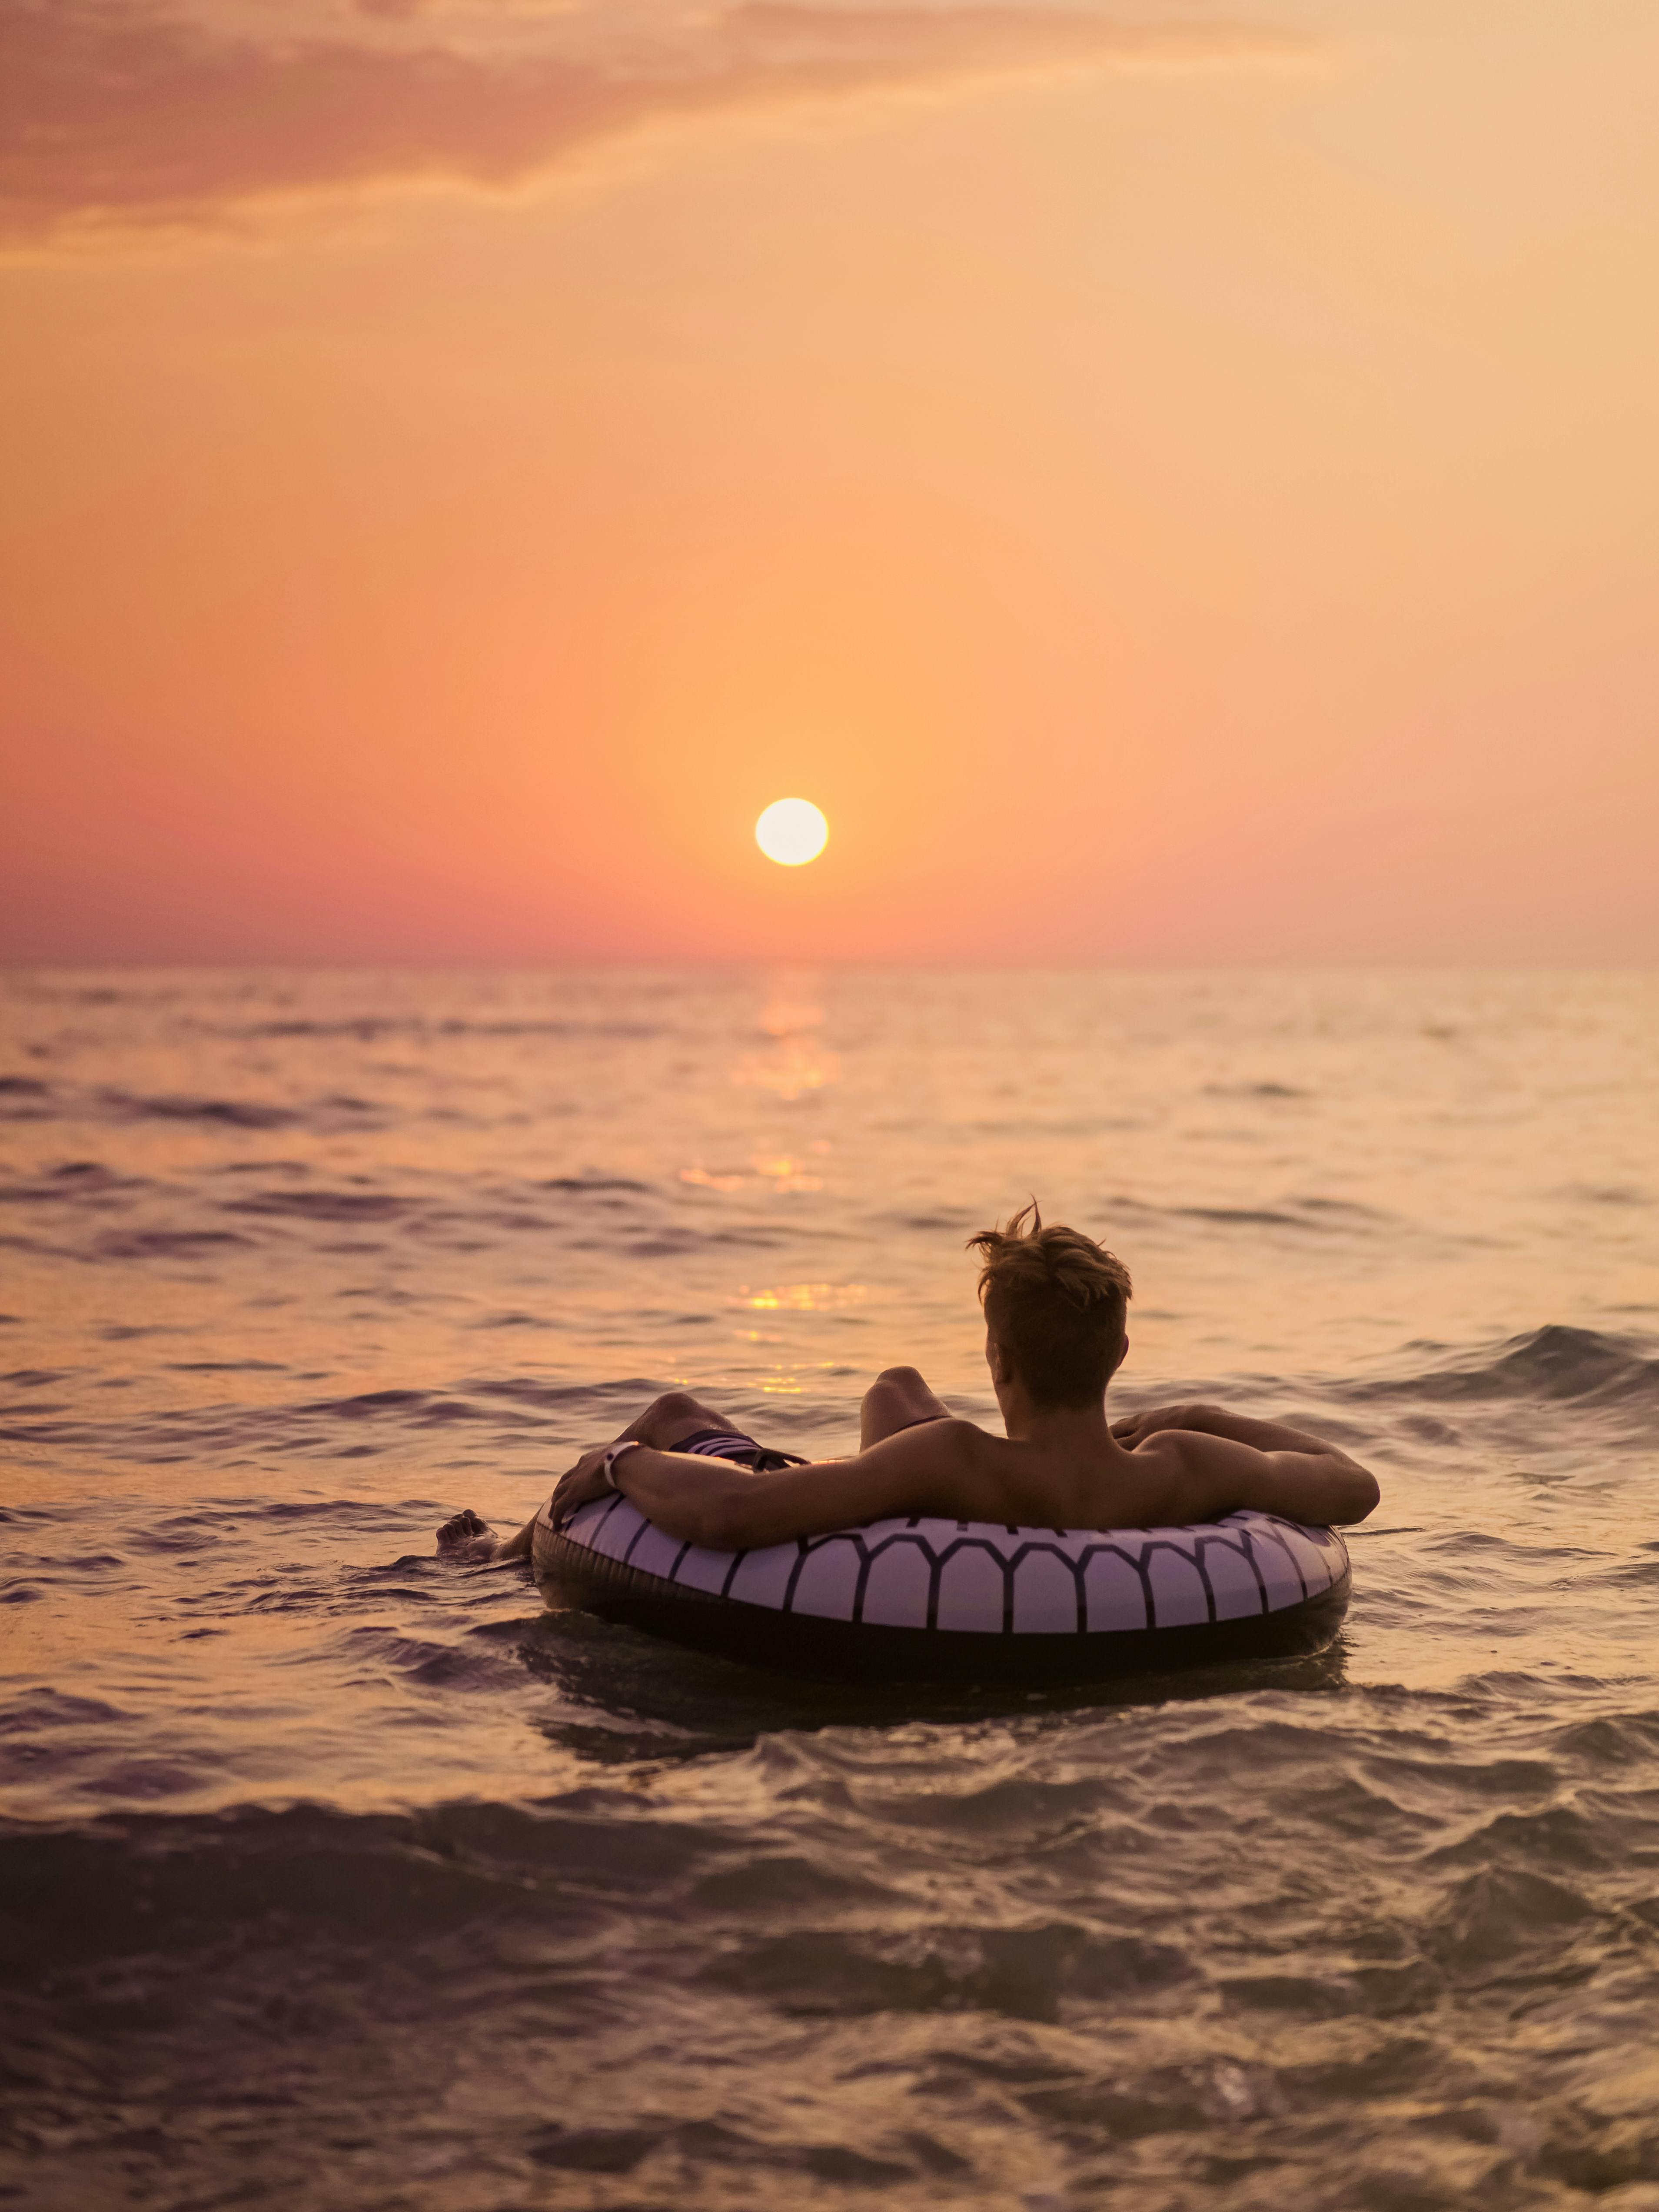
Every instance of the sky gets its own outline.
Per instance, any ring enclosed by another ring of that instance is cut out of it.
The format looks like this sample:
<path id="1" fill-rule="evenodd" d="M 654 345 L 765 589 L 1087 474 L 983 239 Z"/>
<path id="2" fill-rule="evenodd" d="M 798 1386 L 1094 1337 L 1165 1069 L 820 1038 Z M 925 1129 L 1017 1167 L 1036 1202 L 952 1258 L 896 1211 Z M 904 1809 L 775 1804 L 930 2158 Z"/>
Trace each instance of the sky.
<path id="1" fill-rule="evenodd" d="M 744 961 L 1161 965 L 1620 964 L 1659 961 L 1659 11 L 1645 0 L 1134 0 L 1118 7 L 1014 0 L 0 0 L 0 956 L 21 963 Z M 823 809 L 830 841 L 808 867 L 776 867 L 754 842 L 760 810 L 793 794 Z"/>

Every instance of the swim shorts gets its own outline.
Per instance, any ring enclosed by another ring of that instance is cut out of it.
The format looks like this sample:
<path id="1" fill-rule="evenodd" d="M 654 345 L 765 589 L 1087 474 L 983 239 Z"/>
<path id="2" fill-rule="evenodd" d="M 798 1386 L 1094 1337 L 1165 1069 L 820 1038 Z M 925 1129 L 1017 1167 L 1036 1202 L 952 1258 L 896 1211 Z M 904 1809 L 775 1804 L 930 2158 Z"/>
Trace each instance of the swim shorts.
<path id="1" fill-rule="evenodd" d="M 732 1460 L 757 1473 L 778 1471 L 788 1466 L 810 1463 L 801 1455 L 793 1455 L 762 1446 L 756 1440 L 741 1432 L 712 1430 L 700 1431 L 667 1448 L 674 1452 Z"/>

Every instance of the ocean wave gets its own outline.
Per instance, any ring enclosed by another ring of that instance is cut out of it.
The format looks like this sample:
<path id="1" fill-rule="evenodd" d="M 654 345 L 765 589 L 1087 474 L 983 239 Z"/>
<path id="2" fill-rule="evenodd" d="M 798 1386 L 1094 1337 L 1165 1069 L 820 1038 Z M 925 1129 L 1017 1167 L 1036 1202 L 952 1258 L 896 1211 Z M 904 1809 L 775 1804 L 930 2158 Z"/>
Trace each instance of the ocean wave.
<path id="1" fill-rule="evenodd" d="M 1334 1382 L 1326 1387 L 1333 1398 L 1355 1403 L 1408 1398 L 1438 1402 L 1529 1401 L 1637 1408 L 1659 1402 L 1659 1357 L 1646 1348 L 1651 1339 L 1621 1336 L 1560 1324 L 1547 1324 L 1472 1352 L 1426 1346 L 1419 1348 L 1441 1352 L 1443 1357 L 1408 1374 Z"/>
<path id="2" fill-rule="evenodd" d="M 577 1176 L 563 1176 L 538 1179 L 532 1187 L 563 1194 L 586 1196 L 624 1194 L 637 1195 L 656 1195 L 653 1186 L 629 1177 L 593 1174 Z"/>
<path id="3" fill-rule="evenodd" d="M 300 1419 L 319 1416 L 333 1421 L 359 1422 L 390 1417 L 413 1427 L 446 1426 L 458 1423 L 483 1421 L 510 1424 L 526 1418 L 470 1405 L 456 1396 L 426 1389 L 390 1389 L 345 1397 L 307 1401 L 290 1408 L 289 1418 Z"/>
<path id="4" fill-rule="evenodd" d="M 711 1962 L 700 1977 L 708 1984 L 770 1999 L 786 2016 L 864 2015 L 875 2013 L 990 2011 L 1017 2020 L 1057 2021 L 1070 2002 L 1101 2002 L 1167 1990 L 1197 1978 L 1194 1962 L 1181 1948 L 1130 1935 L 1100 1936 L 1074 1923 L 1000 1929 L 945 1923 L 916 1931 L 869 1933 L 805 1929 L 739 1944 Z"/>
<path id="5" fill-rule="evenodd" d="M 405 1218 L 418 1208 L 419 1201 L 402 1194 L 370 1191 L 272 1189 L 221 1202 L 224 1212 L 241 1215 L 264 1216 L 344 1224 L 386 1221 Z"/>
<path id="6" fill-rule="evenodd" d="M 234 1231 L 204 1228 L 168 1230 L 155 1228 L 103 1232 L 96 1238 L 92 1256 L 102 1261 L 197 1260 L 233 1248 L 247 1246 L 251 1240 Z"/>
<path id="7" fill-rule="evenodd" d="M 371 1044 L 391 1039 L 417 1041 L 428 1038 L 456 1039 L 474 1036 L 485 1039 L 541 1038 L 596 1041 L 643 1041 L 666 1034 L 664 1024 L 641 1022 L 586 1020 L 568 1018 L 484 1020 L 461 1018 L 432 1018 L 413 1015 L 315 1019 L 278 1019 L 249 1024 L 194 1024 L 208 1034 L 229 1039 L 252 1041 L 346 1040 Z"/>
<path id="8" fill-rule="evenodd" d="M 247 1132 L 284 1132 L 303 1127 L 331 1132 L 380 1121 L 385 1111 L 373 1102 L 349 1093 L 328 1093 L 301 1104 L 288 1104 L 268 1099 L 182 1093 L 145 1094 L 108 1085 L 85 1087 L 9 1078 L 0 1081 L 0 1117 L 38 1122 L 57 1119 L 72 1122 L 104 1121 L 129 1126 L 162 1121 Z"/>
<path id="9" fill-rule="evenodd" d="M 112 1117 L 137 1121 L 150 1119 L 216 1124 L 236 1129 L 266 1130 L 293 1127 L 302 1117 L 295 1109 L 266 1102 L 181 1096 L 146 1097 L 107 1088 L 94 1094 L 97 1107 Z"/>
<path id="10" fill-rule="evenodd" d="M 455 1386 L 473 1395 L 553 1411 L 579 1410 L 588 1413 L 605 1406 L 625 1405 L 636 1411 L 666 1386 L 650 1378 L 636 1376 L 592 1384 L 555 1385 L 522 1377 L 467 1379 Z"/>
<path id="11" fill-rule="evenodd" d="M 1097 1211 L 1102 1218 L 1192 1223 L 1224 1230 L 1285 1230 L 1320 1236 L 1401 1227 L 1399 1218 L 1375 1206 L 1322 1195 L 1292 1196 L 1270 1205 L 1234 1206 L 1161 1203 L 1119 1194 L 1102 1200 Z"/>
<path id="12" fill-rule="evenodd" d="M 45 1081 L 22 1076 L 0 1076 L 0 1121 L 32 1122 L 50 1120 L 56 1113 L 52 1086 Z"/>
<path id="13" fill-rule="evenodd" d="M 1621 1183 L 1601 1185 L 1570 1184 L 1563 1187 L 1559 1195 L 1571 1204 L 1599 1206 L 1642 1208 L 1652 1206 L 1655 1201 L 1652 1192 L 1635 1185 Z"/>
<path id="14" fill-rule="evenodd" d="M 64 1162 L 37 1176 L 0 1185 L 0 1204 L 73 1204 L 94 1203 L 117 1194 L 127 1197 L 152 1187 L 147 1178 L 114 1171 L 97 1162 Z"/>

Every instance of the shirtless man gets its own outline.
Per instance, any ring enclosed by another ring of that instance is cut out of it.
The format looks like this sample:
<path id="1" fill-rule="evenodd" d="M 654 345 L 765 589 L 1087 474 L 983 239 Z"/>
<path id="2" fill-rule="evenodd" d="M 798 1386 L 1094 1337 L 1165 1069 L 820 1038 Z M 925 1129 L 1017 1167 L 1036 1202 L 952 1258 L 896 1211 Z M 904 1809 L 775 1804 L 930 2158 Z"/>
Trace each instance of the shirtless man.
<path id="1" fill-rule="evenodd" d="M 1077 1231 L 1043 1223 L 1034 1203 L 1005 1225 L 977 1235 L 988 1364 L 1006 1432 L 1005 1441 L 949 1413 L 913 1367 L 885 1370 L 862 1400 L 860 1449 L 851 1458 L 804 1463 L 759 1445 L 716 1411 L 683 1392 L 659 1397 L 611 1445 L 587 1451 L 562 1479 L 553 1495 L 556 1520 L 615 1489 L 672 1538 L 721 1550 L 745 1550 L 897 1516 L 915 1515 L 1075 1530 L 1203 1523 L 1248 1507 L 1316 1526 L 1358 1522 L 1379 1503 L 1376 1478 L 1334 1445 L 1304 1431 L 1200 1404 L 1176 1405 L 1108 1422 L 1104 1393 L 1128 1350 L 1124 1324 L 1131 1281 L 1121 1261 Z M 439 1552 L 450 1559 L 482 1562 L 530 1556 L 535 1522 L 503 1540 L 469 1510 L 439 1530 Z"/>

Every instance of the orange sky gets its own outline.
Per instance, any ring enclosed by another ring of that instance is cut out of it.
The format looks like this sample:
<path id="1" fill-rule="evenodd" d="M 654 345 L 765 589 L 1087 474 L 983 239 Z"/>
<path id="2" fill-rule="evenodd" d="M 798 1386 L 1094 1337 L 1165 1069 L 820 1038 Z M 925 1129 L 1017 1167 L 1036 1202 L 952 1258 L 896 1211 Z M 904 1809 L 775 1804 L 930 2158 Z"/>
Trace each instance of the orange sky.
<path id="1" fill-rule="evenodd" d="M 5 358 L 0 594 L 5 755 L 0 912 L 8 957 L 30 960 L 956 959 L 1109 963 L 1650 961 L 1659 957 L 1659 15 L 1650 0 L 1303 0 L 1246 18 L 1204 6 L 541 4 L 541 0 L 0 0 L 20 128 L 0 161 Z M 810 868 L 778 870 L 753 845 L 761 806 L 798 792 L 829 815 L 830 847 Z"/>

